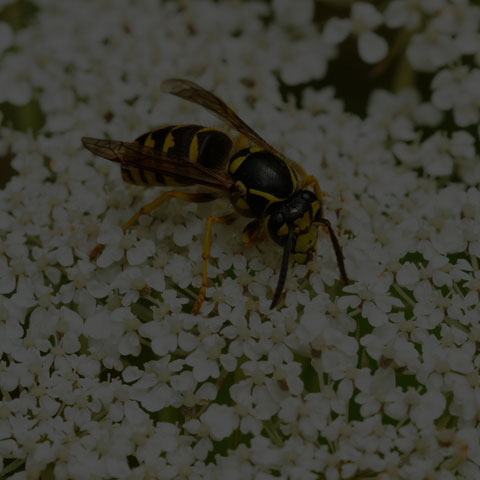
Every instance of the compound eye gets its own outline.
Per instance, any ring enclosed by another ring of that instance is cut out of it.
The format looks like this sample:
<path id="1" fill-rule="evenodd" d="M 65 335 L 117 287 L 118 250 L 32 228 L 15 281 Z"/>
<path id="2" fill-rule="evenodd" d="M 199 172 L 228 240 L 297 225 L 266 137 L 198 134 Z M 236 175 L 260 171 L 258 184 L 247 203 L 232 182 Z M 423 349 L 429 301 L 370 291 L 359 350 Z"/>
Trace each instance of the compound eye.
<path id="1" fill-rule="evenodd" d="M 316 199 L 316 197 L 314 193 L 308 190 L 305 190 L 301 192 L 301 197 L 302 199 L 311 203 L 312 202 Z"/>
<path id="2" fill-rule="evenodd" d="M 271 219 L 272 225 L 273 225 L 277 228 L 281 226 L 284 222 L 285 221 L 285 217 L 283 213 L 279 212 L 278 212 L 273 215 L 272 215 Z"/>

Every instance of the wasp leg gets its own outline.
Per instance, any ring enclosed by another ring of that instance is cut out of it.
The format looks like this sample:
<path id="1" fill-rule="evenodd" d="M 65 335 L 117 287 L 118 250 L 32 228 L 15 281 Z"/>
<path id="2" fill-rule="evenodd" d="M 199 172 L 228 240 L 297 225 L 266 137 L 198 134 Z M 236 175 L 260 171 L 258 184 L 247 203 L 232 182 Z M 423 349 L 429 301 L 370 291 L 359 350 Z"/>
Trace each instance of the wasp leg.
<path id="1" fill-rule="evenodd" d="M 244 245 L 248 246 L 252 246 L 256 245 L 261 242 L 266 238 L 266 234 L 264 226 L 264 219 L 255 219 L 246 225 L 243 231 L 242 237 L 242 241 Z"/>
<path id="2" fill-rule="evenodd" d="M 344 259 L 342 250 L 334 231 L 334 230 L 330 223 L 327 219 L 321 219 L 320 221 L 327 230 L 329 234 L 336 258 L 338 267 L 341 275 L 342 281 L 344 285 L 349 285 L 349 280 L 347 276 L 344 264 Z M 303 188 L 313 184 L 313 188 L 315 193 L 320 200 L 322 197 L 328 195 L 321 191 L 317 178 L 313 176 L 307 176 L 302 179 L 301 184 Z"/>
<path id="3" fill-rule="evenodd" d="M 205 229 L 205 233 L 202 253 L 203 267 L 202 282 L 199 293 L 193 307 L 192 311 L 193 315 L 198 313 L 205 299 L 206 291 L 208 280 L 207 271 L 208 261 L 210 257 L 210 252 L 212 240 L 211 239 L 211 229 L 212 223 L 229 224 L 235 220 L 236 216 L 234 213 L 219 217 L 213 216 L 209 216 L 206 221 Z"/>
<path id="4" fill-rule="evenodd" d="M 212 201 L 218 198 L 221 195 L 214 193 L 188 193 L 175 190 L 171 190 L 163 193 L 153 201 L 145 205 L 136 213 L 121 227 L 124 232 L 128 229 L 137 221 L 140 216 L 149 214 L 163 203 L 170 198 L 177 198 L 185 201 L 199 203 Z M 95 261 L 106 245 L 98 243 L 89 254 L 90 261 Z"/>
<path id="5" fill-rule="evenodd" d="M 330 223 L 327 219 L 321 219 L 319 222 L 323 224 L 327 228 L 335 254 L 337 262 L 338 267 L 341 275 L 342 282 L 345 286 L 349 284 L 349 280 L 347 276 L 345 268 L 344 261 L 343 253 L 337 238 L 334 232 L 333 228 Z"/>

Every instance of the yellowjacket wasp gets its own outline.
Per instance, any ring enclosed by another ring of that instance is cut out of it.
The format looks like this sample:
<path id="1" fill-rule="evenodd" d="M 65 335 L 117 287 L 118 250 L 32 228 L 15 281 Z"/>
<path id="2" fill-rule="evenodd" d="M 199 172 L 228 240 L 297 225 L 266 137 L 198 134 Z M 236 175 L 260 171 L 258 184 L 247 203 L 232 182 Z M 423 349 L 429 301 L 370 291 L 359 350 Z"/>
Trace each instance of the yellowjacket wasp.
<path id="1" fill-rule="evenodd" d="M 191 202 L 208 202 L 221 197 L 228 197 L 236 211 L 242 215 L 253 219 L 244 229 L 242 239 L 245 245 L 255 245 L 265 238 L 265 229 L 276 243 L 283 247 L 283 254 L 278 281 L 270 308 L 277 305 L 285 283 L 290 254 L 297 263 L 305 264 L 315 253 L 318 226 L 323 226 L 328 230 L 343 283 L 348 284 L 341 248 L 329 221 L 323 217 L 321 201 L 322 193 L 316 178 L 308 175 L 300 165 L 280 153 L 259 136 L 218 97 L 193 82 L 182 79 L 168 79 L 162 83 L 162 90 L 199 105 L 215 114 L 229 126 L 241 135 L 235 144 L 230 137 L 221 131 L 196 125 L 180 125 L 163 127 L 140 136 L 133 143 L 86 137 L 81 138 L 83 145 L 94 154 L 120 164 L 123 180 L 137 185 L 156 186 L 178 186 L 201 185 L 204 191 L 193 193 L 176 190 L 166 191 L 150 203 L 144 206 L 121 227 L 124 231 L 131 227 L 141 215 L 149 214 L 166 200 L 172 197 Z M 212 223 L 230 224 L 235 218 L 234 213 L 223 216 L 209 216 L 206 221 L 205 235 L 202 253 L 203 263 L 202 285 L 192 311 L 197 314 L 205 298 L 207 283 L 207 264 L 210 253 Z M 105 246 L 99 243 L 90 253 L 90 259 L 94 260 Z M 253 142 L 253 146 L 245 147 L 247 141 Z M 313 192 L 306 189 L 313 186 Z"/>

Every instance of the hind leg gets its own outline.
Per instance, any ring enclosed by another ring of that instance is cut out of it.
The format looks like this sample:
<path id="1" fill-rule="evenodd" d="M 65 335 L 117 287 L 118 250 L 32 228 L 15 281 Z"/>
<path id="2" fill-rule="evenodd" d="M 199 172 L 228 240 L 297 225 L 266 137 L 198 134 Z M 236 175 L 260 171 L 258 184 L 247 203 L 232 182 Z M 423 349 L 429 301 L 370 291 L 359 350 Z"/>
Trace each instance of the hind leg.
<path id="1" fill-rule="evenodd" d="M 175 190 L 171 190 L 163 193 L 151 202 L 143 206 L 121 227 L 124 232 L 132 226 L 137 221 L 140 216 L 149 214 L 170 198 L 177 198 L 185 201 L 199 203 L 212 201 L 220 197 L 214 193 L 189 193 Z M 90 260 L 94 261 L 100 254 L 106 245 L 99 243 L 90 251 L 89 256 Z"/>

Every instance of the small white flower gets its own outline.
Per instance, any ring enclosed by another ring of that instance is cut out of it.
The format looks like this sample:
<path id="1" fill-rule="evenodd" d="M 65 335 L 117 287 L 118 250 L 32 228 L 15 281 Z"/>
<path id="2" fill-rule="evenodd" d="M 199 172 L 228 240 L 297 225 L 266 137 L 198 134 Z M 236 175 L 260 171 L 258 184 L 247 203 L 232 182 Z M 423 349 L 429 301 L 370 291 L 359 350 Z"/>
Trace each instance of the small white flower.
<path id="1" fill-rule="evenodd" d="M 418 268 L 414 263 L 410 262 L 405 262 L 400 269 L 396 274 L 396 280 L 399 285 L 411 288 L 416 285 L 420 278 L 420 274 Z"/>
<path id="2" fill-rule="evenodd" d="M 445 408 L 446 402 L 445 398 L 439 391 L 429 390 L 424 394 L 419 396 L 417 404 L 411 408 L 410 416 L 415 424 L 420 428 L 428 428 L 432 426 L 433 421 L 441 415 Z"/>
<path id="3" fill-rule="evenodd" d="M 336 18 L 331 18 L 325 25 L 323 34 L 326 42 L 335 45 L 340 43 L 344 41 L 348 36 L 351 32 L 351 24 L 349 20 Z"/>
<path id="4" fill-rule="evenodd" d="M 155 321 L 142 324 L 139 328 L 139 333 L 143 336 L 151 339 L 151 344 L 153 352 L 162 357 L 175 350 L 178 345 L 178 334 L 182 331 L 183 323 L 173 316 L 166 316 L 161 322 Z"/>
<path id="5" fill-rule="evenodd" d="M 344 287 L 344 291 L 356 294 L 352 296 L 342 297 L 339 302 L 342 305 L 358 306 L 362 301 L 362 314 L 370 322 L 372 326 L 378 326 L 384 324 L 387 320 L 387 313 L 391 311 L 392 306 L 402 306 L 401 302 L 389 294 L 389 290 L 392 279 L 387 273 L 381 275 L 375 276 L 374 272 L 370 272 L 363 281 L 355 284 Z"/>
<path id="6" fill-rule="evenodd" d="M 23 276 L 18 279 L 17 283 L 17 287 L 12 297 L 12 302 L 20 307 L 32 307 L 36 304 L 36 300 L 34 296 L 34 287 L 31 281 Z"/>
<path id="7" fill-rule="evenodd" d="M 0 95 L 1 101 L 12 103 L 13 105 L 20 106 L 24 105 L 31 100 L 32 92 L 32 85 L 29 84 L 23 76 L 23 71 L 24 66 L 13 53 L 11 53 L 3 56 L 3 63 L 4 67 L 0 74 L 0 81 L 4 86 Z M 8 36 L 8 34 L 4 29 L 4 35 Z M 9 42 L 7 37 L 4 41 Z"/>
<path id="8" fill-rule="evenodd" d="M 425 170 L 428 174 L 435 176 L 445 176 L 452 173 L 454 164 L 452 156 L 449 150 L 450 142 L 448 138 L 447 138 L 438 131 L 423 142 L 421 150 L 421 154 Z"/>
<path id="9" fill-rule="evenodd" d="M 451 62 L 453 63 L 457 57 L 458 53 L 455 45 L 451 38 L 451 36 L 435 29 L 433 26 L 428 26 L 426 30 L 421 33 L 414 35 L 407 49 L 407 56 L 413 67 L 418 71 L 431 72 Z"/>
<path id="10" fill-rule="evenodd" d="M 324 32 L 324 36 L 327 43 L 337 44 L 343 41 L 350 33 L 358 37 L 358 48 L 360 57 L 367 63 L 376 63 L 384 58 L 388 50 L 387 41 L 372 31 L 380 26 L 383 21 L 382 15 L 373 5 L 363 2 L 352 3 L 350 20 L 333 18 L 327 22 Z"/>
<path id="11" fill-rule="evenodd" d="M 415 30 L 420 24 L 425 15 L 429 15 L 431 16 L 438 12 L 445 5 L 445 0 L 421 0 L 412 2 L 399 0 L 395 0 L 389 2 L 384 12 L 386 25 L 392 28 L 398 28 L 403 26 L 410 30 Z"/>
<path id="12" fill-rule="evenodd" d="M 371 31 L 379 26 L 383 21 L 382 15 L 373 5 L 362 2 L 354 2 L 351 11 L 352 32 L 358 36 L 358 43 L 359 53 L 362 59 L 368 63 L 373 63 L 377 62 L 383 58 L 387 52 L 388 48 L 386 41 L 381 37 Z"/>
<path id="13" fill-rule="evenodd" d="M 213 439 L 218 441 L 230 436 L 237 427 L 238 425 L 238 418 L 235 414 L 232 408 L 225 405 L 212 404 L 199 418 L 209 426 Z"/>
<path id="14" fill-rule="evenodd" d="M 204 382 L 208 377 L 218 378 L 220 372 L 217 360 L 221 355 L 221 351 L 225 343 L 223 339 L 217 335 L 210 335 L 185 359 L 186 364 L 191 366 L 193 369 L 193 375 L 198 382 Z"/>
<path id="15" fill-rule="evenodd" d="M 355 401 L 361 405 L 361 412 L 362 416 L 370 416 L 379 412 L 383 405 L 387 401 L 387 397 L 392 393 L 395 382 L 395 377 L 393 369 L 378 369 L 373 376 L 364 370 L 358 376 L 355 382 L 356 387 L 361 391 L 355 398 Z"/>
<path id="16" fill-rule="evenodd" d="M 302 0 L 294 4 L 288 0 L 274 0 L 272 5 L 276 18 L 284 24 L 300 27 L 307 25 L 313 20 L 314 8 L 314 2 L 311 0 Z"/>
<path id="17" fill-rule="evenodd" d="M 99 243 L 104 244 L 105 247 L 96 261 L 97 265 L 102 268 L 108 267 L 122 258 L 124 253 L 122 246 L 122 242 L 124 237 L 121 228 L 113 225 L 107 225 L 102 227 L 102 230 L 98 238 Z"/>
<path id="18" fill-rule="evenodd" d="M 323 44 L 317 39 L 312 40 L 305 40 L 297 42 L 283 52 L 284 62 L 282 62 L 281 72 L 282 80 L 289 85 L 293 85 L 309 81 L 311 79 L 318 79 L 324 77 L 327 69 L 327 62 L 331 55 L 331 48 L 327 44 Z M 315 61 L 310 60 L 315 57 Z"/>
<path id="19" fill-rule="evenodd" d="M 2 256 L 0 259 L 0 294 L 4 294 L 11 293 L 15 289 L 16 281 L 15 277 L 8 265 L 7 258 Z"/>
<path id="20" fill-rule="evenodd" d="M 192 267 L 190 263 L 183 257 L 179 255 L 175 254 L 168 263 L 165 267 L 164 272 L 167 277 L 171 278 L 173 282 L 177 284 L 182 288 L 186 288 L 191 283 L 192 277 Z M 209 272 L 213 269 L 209 268 Z"/>
<path id="21" fill-rule="evenodd" d="M 145 263 L 148 257 L 152 256 L 155 251 L 155 245 L 152 240 L 142 239 L 137 242 L 133 247 L 127 250 L 127 260 L 130 265 L 139 265 Z"/>
<path id="22" fill-rule="evenodd" d="M 478 123 L 479 115 L 480 89 L 478 86 L 480 79 L 480 69 L 474 69 L 470 71 L 464 66 L 459 66 L 455 68 L 441 70 L 434 78 L 432 84 L 434 91 L 432 98 L 432 103 L 438 108 L 442 110 L 453 110 L 454 118 L 457 125 L 462 126 L 466 126 Z"/>
<path id="23" fill-rule="evenodd" d="M 118 350 L 121 355 L 130 355 L 137 356 L 140 352 L 140 342 L 136 331 L 140 325 L 140 322 L 136 316 L 134 316 L 130 309 L 124 308 L 120 308 L 113 311 L 111 315 L 112 325 L 115 330 L 115 335 L 117 338 L 118 346 Z"/>
<path id="24" fill-rule="evenodd" d="M 3 53 L 6 49 L 10 47 L 13 41 L 14 36 L 12 30 L 12 29 L 9 24 L 5 22 L 1 22 L 0 25 L 0 52 Z"/>
<path id="25" fill-rule="evenodd" d="M 388 46 L 386 42 L 383 38 L 376 34 L 372 32 L 367 31 L 360 34 L 358 40 L 358 44 L 359 54 L 362 59 L 367 63 L 376 63 L 384 58 L 388 50 Z"/>
<path id="26" fill-rule="evenodd" d="M 111 319 L 109 313 L 104 311 L 105 312 L 99 312 L 89 318 L 85 321 L 84 332 L 85 336 L 91 337 L 98 340 L 104 340 L 108 338 L 111 334 L 112 330 L 112 326 Z"/>

